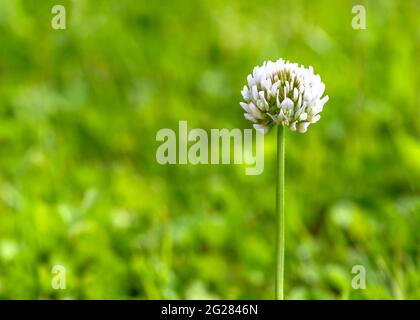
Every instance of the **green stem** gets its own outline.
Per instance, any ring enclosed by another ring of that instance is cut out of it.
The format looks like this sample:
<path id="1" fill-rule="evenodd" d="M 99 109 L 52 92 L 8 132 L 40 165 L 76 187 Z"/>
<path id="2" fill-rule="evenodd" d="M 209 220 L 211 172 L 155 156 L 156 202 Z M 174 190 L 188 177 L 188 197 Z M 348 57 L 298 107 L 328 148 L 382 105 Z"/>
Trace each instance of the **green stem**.
<path id="1" fill-rule="evenodd" d="M 276 291 L 275 295 L 277 300 L 284 300 L 284 262 L 285 240 L 284 229 L 285 225 L 284 208 L 284 187 L 285 165 L 285 143 L 284 128 L 282 125 L 278 125 L 277 148 L 277 177 L 276 200 L 277 228 L 276 255 L 277 255 L 276 278 Z"/>

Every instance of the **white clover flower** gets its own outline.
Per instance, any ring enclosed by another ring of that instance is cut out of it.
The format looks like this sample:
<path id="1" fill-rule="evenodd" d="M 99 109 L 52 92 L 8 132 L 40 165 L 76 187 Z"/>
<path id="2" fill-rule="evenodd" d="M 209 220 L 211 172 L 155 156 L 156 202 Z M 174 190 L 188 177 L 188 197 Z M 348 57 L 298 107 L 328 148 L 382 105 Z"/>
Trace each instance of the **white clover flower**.
<path id="1" fill-rule="evenodd" d="M 329 99 L 328 95 L 322 97 L 325 87 L 319 75 L 313 73 L 313 67 L 306 68 L 303 66 L 280 59 L 275 62 L 270 61 L 264 62 L 262 66 L 255 67 L 252 74 L 248 75 L 247 79 L 248 85 L 245 85 L 242 91 L 244 102 L 240 102 L 241 107 L 245 110 L 244 117 L 253 122 L 255 129 L 262 129 L 266 133 L 272 126 L 277 125 L 287 126 L 293 131 L 306 132 L 309 125 L 316 122 L 320 119 L 320 114 L 325 104 Z"/>

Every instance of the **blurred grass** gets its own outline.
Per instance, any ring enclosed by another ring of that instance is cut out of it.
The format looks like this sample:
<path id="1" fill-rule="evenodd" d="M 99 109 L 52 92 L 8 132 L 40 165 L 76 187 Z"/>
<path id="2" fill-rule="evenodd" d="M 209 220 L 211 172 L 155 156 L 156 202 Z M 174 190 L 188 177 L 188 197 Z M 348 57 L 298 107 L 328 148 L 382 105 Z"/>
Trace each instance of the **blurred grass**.
<path id="1" fill-rule="evenodd" d="M 67 30 L 51 30 L 51 8 L 56 1 L 0 0 L 0 299 L 31 298 L 238 298 L 271 299 L 273 295 L 275 220 L 274 211 L 275 133 L 266 136 L 264 174 L 246 177 L 242 166 L 160 166 L 155 162 L 156 132 L 165 127 L 177 129 L 178 120 L 188 120 L 189 128 L 250 128 L 238 104 L 246 76 L 256 64 L 281 57 L 312 66 L 322 77 L 330 99 L 319 122 L 303 135 L 287 132 L 286 173 L 287 248 L 286 253 L 286 296 L 291 299 L 372 299 L 420 298 L 420 164 L 419 1 L 378 1 L 238 1 L 60 1 L 67 8 Z M 51 289 L 51 268 L 58 263 L 67 268 L 67 290 Z M 351 7 L 356 4 L 366 5 L 367 30 L 353 30 Z M 352 290 L 352 266 L 364 265 L 367 272 L 367 289 Z"/>

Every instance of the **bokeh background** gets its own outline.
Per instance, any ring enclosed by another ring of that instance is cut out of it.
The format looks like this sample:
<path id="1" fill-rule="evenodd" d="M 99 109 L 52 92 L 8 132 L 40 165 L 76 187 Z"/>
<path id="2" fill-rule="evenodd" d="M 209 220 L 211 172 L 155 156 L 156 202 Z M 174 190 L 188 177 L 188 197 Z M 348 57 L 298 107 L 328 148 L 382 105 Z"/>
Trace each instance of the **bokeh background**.
<path id="1" fill-rule="evenodd" d="M 260 176 L 246 176 L 241 165 L 158 165 L 155 159 L 157 131 L 162 128 L 178 128 L 178 120 L 187 120 L 190 128 L 251 128 L 251 124 L 243 118 L 240 92 L 251 69 L 265 60 L 283 58 L 313 66 L 322 77 L 330 99 L 322 114 L 322 119 L 305 134 L 287 132 L 286 151 L 286 295 L 287 299 L 420 299 L 420 87 L 419 78 L 420 2 L 416 0 L 348 1 L 321 0 L 211 1 L 97 1 L 0 0 L 0 298 L 7 299 L 108 299 L 211 298 L 272 299 L 274 290 L 275 246 L 275 131 L 270 132 L 265 139 L 265 171 Z M 67 10 L 67 30 L 51 29 L 51 7 L 61 3 Z M 66 291 L 51 289 L 52 267 L 60 263 L 67 271 Z M 367 30 L 352 29 L 352 7 L 357 4 L 366 6 Z M 365 290 L 354 290 L 351 285 L 353 265 L 365 266 L 367 279 Z"/>

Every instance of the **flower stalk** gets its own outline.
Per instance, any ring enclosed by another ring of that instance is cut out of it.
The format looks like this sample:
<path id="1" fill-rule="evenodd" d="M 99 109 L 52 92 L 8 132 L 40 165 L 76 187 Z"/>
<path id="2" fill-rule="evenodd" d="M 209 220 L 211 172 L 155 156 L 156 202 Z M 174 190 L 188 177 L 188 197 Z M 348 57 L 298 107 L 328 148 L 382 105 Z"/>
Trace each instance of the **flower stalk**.
<path id="1" fill-rule="evenodd" d="M 285 230 L 284 193 L 285 160 L 285 134 L 283 126 L 278 126 L 277 145 L 277 176 L 276 199 L 277 228 L 276 241 L 276 275 L 275 296 L 277 300 L 284 300 L 284 266 L 285 244 Z"/>

